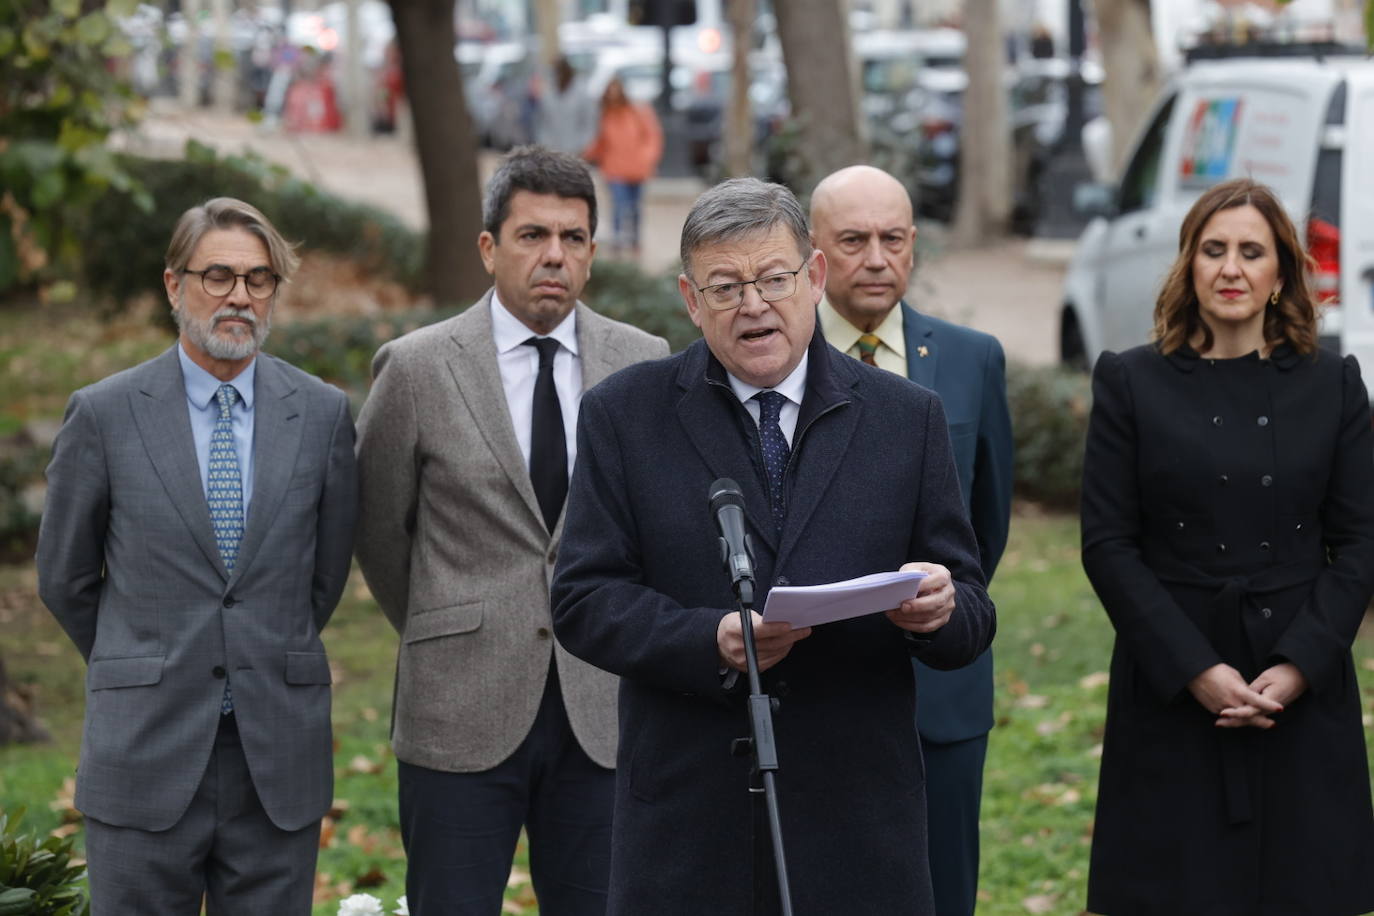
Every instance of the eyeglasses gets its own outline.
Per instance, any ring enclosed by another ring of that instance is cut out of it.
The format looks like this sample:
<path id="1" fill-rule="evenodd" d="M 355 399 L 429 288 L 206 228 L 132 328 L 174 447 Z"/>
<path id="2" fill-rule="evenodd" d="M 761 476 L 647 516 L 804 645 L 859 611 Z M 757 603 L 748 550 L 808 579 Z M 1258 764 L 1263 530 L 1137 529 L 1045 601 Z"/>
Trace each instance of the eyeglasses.
<path id="1" fill-rule="evenodd" d="M 755 287 L 761 300 L 765 302 L 771 302 L 787 298 L 795 292 L 797 281 L 797 276 L 806 266 L 805 261 L 802 266 L 793 271 L 776 273 L 746 281 L 724 283 L 698 288 L 709 308 L 719 311 L 729 310 L 739 307 L 743 302 L 746 287 L 751 285 Z"/>
<path id="2" fill-rule="evenodd" d="M 209 295 L 217 297 L 228 295 L 234 288 L 238 279 L 243 278 L 247 292 L 252 297 L 258 299 L 268 299 L 275 293 L 280 277 L 267 267 L 256 267 L 245 273 L 236 273 L 229 268 L 221 265 L 213 265 L 203 270 L 183 269 L 182 273 L 200 276 L 204 291 Z"/>

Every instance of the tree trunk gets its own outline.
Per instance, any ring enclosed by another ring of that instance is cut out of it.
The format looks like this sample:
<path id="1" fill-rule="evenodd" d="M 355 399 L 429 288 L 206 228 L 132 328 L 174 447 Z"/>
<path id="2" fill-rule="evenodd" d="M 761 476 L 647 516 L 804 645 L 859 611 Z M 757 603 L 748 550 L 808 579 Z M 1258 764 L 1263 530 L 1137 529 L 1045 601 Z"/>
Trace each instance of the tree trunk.
<path id="1" fill-rule="evenodd" d="M 560 21 L 558 0 L 534 0 L 535 23 L 540 41 L 540 62 L 546 76 L 553 73 L 554 66 L 561 52 L 559 41 L 558 27 Z"/>
<path id="2" fill-rule="evenodd" d="M 724 128 L 726 174 L 732 178 L 753 175 L 753 151 L 755 140 L 752 106 L 749 92 L 751 80 L 749 61 L 753 24 L 756 12 L 755 0 L 729 0 L 725 8 L 733 38 L 733 50 L 731 91 L 727 106 L 728 117 Z"/>
<path id="3" fill-rule="evenodd" d="M 426 276 L 436 305 L 457 305 L 473 301 L 490 285 L 476 243 L 481 230 L 481 191 L 476 144 L 454 53 L 455 37 L 452 0 L 390 0 L 425 192 L 428 220 Z"/>
<path id="4" fill-rule="evenodd" d="M 844 0 L 811 0 L 805 3 L 783 2 L 774 4 L 778 33 L 788 74 L 788 91 L 793 117 L 800 125 L 801 166 L 793 180 L 801 186 L 793 189 L 800 195 L 807 195 L 819 179 L 838 169 L 866 161 L 868 151 L 865 127 L 860 116 L 857 92 L 857 80 L 847 15 L 850 4 Z"/>
<path id="5" fill-rule="evenodd" d="M 968 77 L 960 135 L 958 200 L 954 218 L 953 243 L 962 246 L 978 245 L 1006 234 L 1011 208 L 1011 158 L 1010 131 L 1002 76 L 1004 67 L 1002 38 L 997 0 L 964 0 L 963 17 L 967 47 L 965 60 Z"/>
<path id="6" fill-rule="evenodd" d="M 49 740 L 49 736 L 33 715 L 29 698 L 24 692 L 10 685 L 3 659 L 0 657 L 0 746 L 15 743 L 32 743 Z"/>
<path id="7" fill-rule="evenodd" d="M 1160 88 L 1160 75 L 1158 55 L 1152 33 L 1149 0 L 1093 0 L 1104 69 L 1103 95 L 1104 113 L 1111 127 L 1111 160 L 1113 174 L 1119 173 L 1131 144 Z"/>

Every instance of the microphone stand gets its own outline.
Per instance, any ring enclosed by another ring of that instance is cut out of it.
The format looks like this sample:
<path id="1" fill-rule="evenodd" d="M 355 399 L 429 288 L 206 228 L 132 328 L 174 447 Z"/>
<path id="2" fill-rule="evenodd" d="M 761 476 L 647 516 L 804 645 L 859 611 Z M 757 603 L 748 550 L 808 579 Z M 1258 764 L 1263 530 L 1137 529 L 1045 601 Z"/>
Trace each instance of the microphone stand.
<path id="1" fill-rule="evenodd" d="M 779 767 L 772 718 L 774 700 L 762 690 L 751 616 L 754 602 L 754 581 L 744 576 L 733 584 L 742 631 L 749 687 L 748 708 L 751 737 L 734 739 L 731 749 L 734 756 L 752 755 L 753 764 L 750 791 L 758 805 L 758 793 L 763 792 L 774 858 L 782 916 L 793 916 L 775 779 Z M 758 878 L 756 869 L 756 891 Z"/>

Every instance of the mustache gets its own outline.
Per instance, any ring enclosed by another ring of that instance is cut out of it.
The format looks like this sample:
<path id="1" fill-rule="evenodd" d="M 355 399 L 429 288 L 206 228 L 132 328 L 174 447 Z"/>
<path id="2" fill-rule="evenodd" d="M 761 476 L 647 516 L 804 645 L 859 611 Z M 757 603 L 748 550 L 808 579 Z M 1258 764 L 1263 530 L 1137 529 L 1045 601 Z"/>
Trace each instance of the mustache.
<path id="1" fill-rule="evenodd" d="M 223 320 L 230 319 L 242 320 L 252 328 L 256 328 L 258 322 L 251 308 L 245 309 L 238 309 L 232 306 L 226 305 L 217 310 L 211 317 L 211 324 L 216 324 Z"/>

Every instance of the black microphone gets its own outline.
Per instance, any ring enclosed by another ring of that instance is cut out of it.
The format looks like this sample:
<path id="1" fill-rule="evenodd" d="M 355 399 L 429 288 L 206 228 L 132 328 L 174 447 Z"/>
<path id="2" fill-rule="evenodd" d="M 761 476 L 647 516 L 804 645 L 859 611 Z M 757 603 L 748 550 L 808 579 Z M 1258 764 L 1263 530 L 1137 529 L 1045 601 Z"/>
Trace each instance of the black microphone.
<path id="1" fill-rule="evenodd" d="M 727 572 L 731 577 L 732 587 L 739 593 L 742 583 L 747 582 L 751 602 L 754 577 L 752 542 L 746 532 L 743 496 L 737 483 L 733 479 L 721 478 L 711 484 L 708 495 L 710 511 L 719 528 L 722 559 Z"/>

